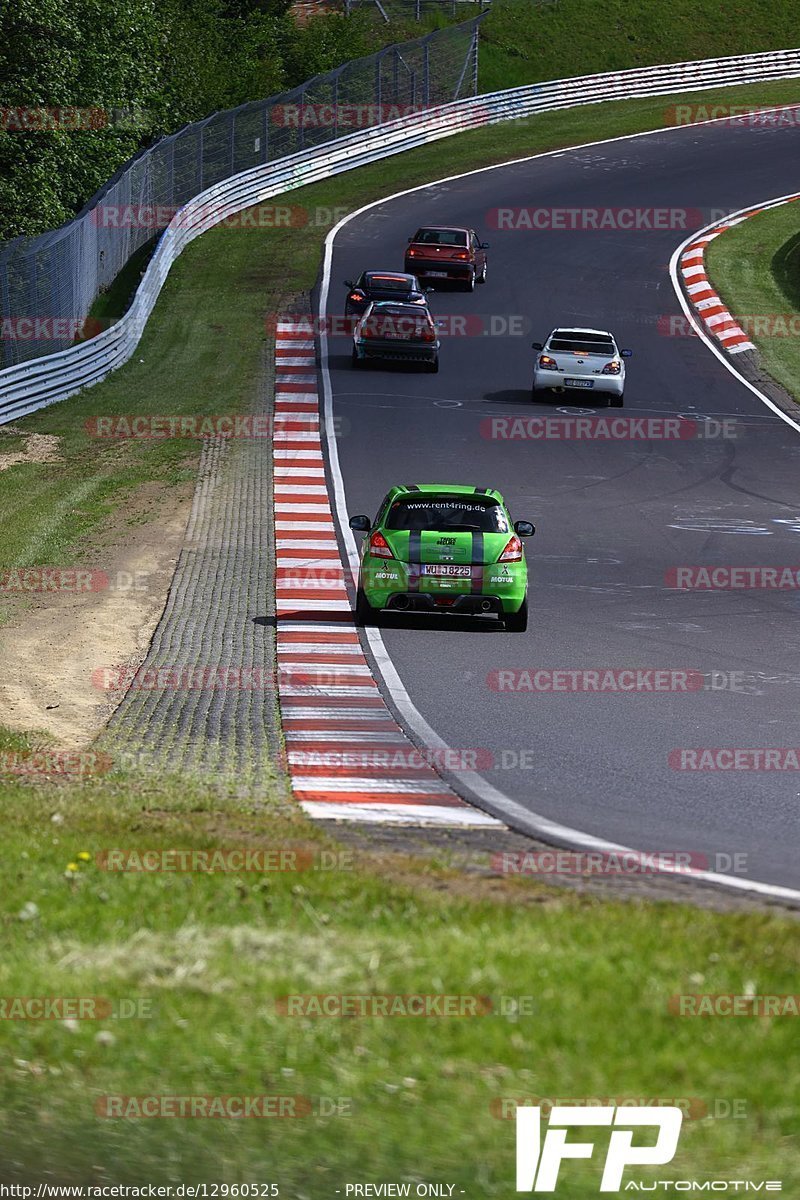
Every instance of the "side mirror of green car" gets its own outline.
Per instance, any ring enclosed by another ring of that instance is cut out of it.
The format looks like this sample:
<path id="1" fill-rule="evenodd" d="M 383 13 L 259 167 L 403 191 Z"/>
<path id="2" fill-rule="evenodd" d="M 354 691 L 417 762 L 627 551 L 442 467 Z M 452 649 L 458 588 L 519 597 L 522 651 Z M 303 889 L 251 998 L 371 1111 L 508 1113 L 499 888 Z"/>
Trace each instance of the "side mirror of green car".
<path id="1" fill-rule="evenodd" d="M 369 517 L 365 515 L 354 515 L 349 518 L 349 525 L 351 529 L 362 532 L 368 532 L 371 527 L 371 522 Z"/>
<path id="2" fill-rule="evenodd" d="M 535 535 L 535 527 L 531 522 L 525 521 L 518 521 L 514 523 L 514 531 L 521 537 L 529 537 Z"/>

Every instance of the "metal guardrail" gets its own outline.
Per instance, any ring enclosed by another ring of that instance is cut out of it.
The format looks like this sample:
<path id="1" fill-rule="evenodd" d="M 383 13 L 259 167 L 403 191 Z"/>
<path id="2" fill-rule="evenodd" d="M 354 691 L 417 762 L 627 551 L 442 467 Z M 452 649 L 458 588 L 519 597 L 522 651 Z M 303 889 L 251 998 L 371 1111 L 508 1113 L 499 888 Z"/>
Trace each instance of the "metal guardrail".
<path id="1" fill-rule="evenodd" d="M 179 254 L 196 236 L 245 208 L 292 189 L 467 130 L 547 112 L 616 99 L 648 97 L 800 76 L 800 48 L 557 80 L 478 96 L 373 127 L 235 175 L 198 194 L 175 216 L 162 236 L 127 313 L 113 326 L 86 343 L 0 372 L 0 424 L 72 395 L 103 378 L 132 356 L 167 274 Z"/>

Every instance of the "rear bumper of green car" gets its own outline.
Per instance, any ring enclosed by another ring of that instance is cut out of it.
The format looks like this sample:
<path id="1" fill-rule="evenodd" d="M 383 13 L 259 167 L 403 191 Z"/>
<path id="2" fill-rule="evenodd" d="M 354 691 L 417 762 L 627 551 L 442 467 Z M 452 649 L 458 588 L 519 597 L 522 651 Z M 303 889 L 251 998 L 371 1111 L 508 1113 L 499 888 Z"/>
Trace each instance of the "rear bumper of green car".
<path id="1" fill-rule="evenodd" d="M 376 609 L 393 609 L 428 611 L 442 610 L 463 613 L 516 613 L 524 602 L 527 586 L 527 569 L 525 563 L 493 564 L 470 567 L 470 578 L 444 578 L 423 573 L 423 564 L 409 564 L 396 560 L 381 559 L 367 555 L 362 562 L 360 585 L 370 606 Z"/>

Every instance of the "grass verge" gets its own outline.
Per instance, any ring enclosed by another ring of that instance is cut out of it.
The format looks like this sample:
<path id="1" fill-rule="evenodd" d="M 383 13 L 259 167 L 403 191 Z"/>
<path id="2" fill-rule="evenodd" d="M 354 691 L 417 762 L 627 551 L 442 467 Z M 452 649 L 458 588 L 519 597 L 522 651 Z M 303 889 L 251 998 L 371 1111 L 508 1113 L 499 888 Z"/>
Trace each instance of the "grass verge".
<path id="1" fill-rule="evenodd" d="M 800 399 L 800 339 L 796 335 L 800 322 L 800 214 L 796 202 L 752 216 L 710 243 L 706 255 L 708 274 L 732 314 L 746 318 L 746 333 L 758 350 L 761 366 L 796 399 Z"/>
<path id="2" fill-rule="evenodd" d="M 671 905 L 601 903 L 522 880 L 472 880 L 468 889 L 442 864 L 348 853 L 343 860 L 321 829 L 265 814 L 184 781 L 110 778 L 67 785 L 8 783 L 3 792 L 4 852 L 2 996 L 102 997 L 130 1018 L 2 1021 L 3 1067 L 0 1076 L 0 1154 L 4 1181 L 78 1183 L 277 1182 L 284 1197 L 332 1197 L 347 1181 L 443 1181 L 468 1195 L 507 1196 L 513 1185 L 514 1122 L 498 1117 L 504 1099 L 534 1097 L 678 1099 L 688 1111 L 678 1158 L 657 1177 L 782 1178 L 786 1194 L 800 1181 L 794 1138 L 800 1083 L 786 1068 L 796 1039 L 790 1019 L 690 1019 L 669 1015 L 668 998 L 682 992 L 793 992 L 800 960 L 796 923 L 764 915 L 719 915 Z M 129 873 L 102 869 L 101 850 L 210 850 L 233 846 L 329 854 L 337 869 L 215 874 Z M 274 1095 L 308 1097 L 312 1112 L 296 1119 L 139 1119 L 102 1116 L 105 1096 Z M 472 1017 L 290 1017 L 281 1015 L 277 997 L 308 993 L 490 996 L 495 1011 Z M 572 1197 L 597 1195 L 595 1167 L 566 1167 Z"/>

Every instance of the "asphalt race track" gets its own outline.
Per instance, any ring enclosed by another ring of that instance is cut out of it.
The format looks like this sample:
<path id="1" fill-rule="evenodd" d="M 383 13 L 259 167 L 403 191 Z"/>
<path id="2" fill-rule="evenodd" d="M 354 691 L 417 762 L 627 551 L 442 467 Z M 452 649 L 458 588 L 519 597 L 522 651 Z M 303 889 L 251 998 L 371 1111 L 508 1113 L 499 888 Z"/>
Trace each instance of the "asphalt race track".
<path id="1" fill-rule="evenodd" d="M 464 482 L 499 487 L 516 519 L 533 519 L 538 535 L 526 543 L 531 581 L 529 632 L 510 635 L 494 624 L 402 615 L 385 616 L 382 640 L 419 712 L 452 747 L 491 749 L 497 765 L 486 778 L 522 806 L 583 832 L 648 851 L 685 851 L 707 856 L 709 869 L 728 870 L 735 854 L 748 879 L 797 887 L 800 773 L 794 771 L 675 770 L 667 756 L 680 747 L 791 747 L 800 745 L 798 593 L 790 590 L 681 591 L 667 585 L 668 571 L 682 565 L 800 565 L 800 435 L 739 383 L 697 337 L 666 336 L 667 318 L 681 311 L 669 277 L 669 257 L 690 231 L 729 211 L 795 190 L 800 173 L 800 134 L 794 129 L 711 124 L 566 151 L 427 188 L 369 209 L 342 227 L 334 244 L 329 314 L 342 314 L 346 280 L 366 269 L 402 269 L 406 238 L 424 222 L 470 226 L 490 243 L 488 283 L 471 294 L 445 290 L 431 297 L 435 317 L 468 317 L 468 336 L 444 336 L 438 377 L 398 367 L 351 370 L 347 337 L 328 340 L 334 413 L 343 428 L 337 444 L 349 512 L 372 514 L 392 482 Z M 542 340 L 556 324 L 607 327 L 632 350 L 624 410 L 609 409 L 608 416 L 666 417 L 735 418 L 735 437 L 612 441 L 504 439 L 488 436 L 488 418 L 554 415 L 577 400 L 531 403 L 532 340 Z M 723 686 L 680 693 L 564 694 L 492 690 L 492 672 L 541 669 L 666 668 L 700 671 Z M 498 208 L 694 210 L 685 228 L 590 230 L 493 229 L 489 211 Z M 524 334 L 503 335 L 509 317 Z"/>

